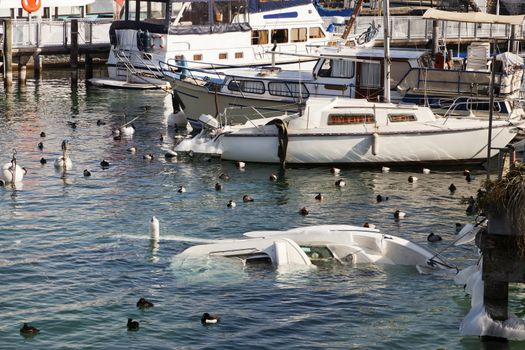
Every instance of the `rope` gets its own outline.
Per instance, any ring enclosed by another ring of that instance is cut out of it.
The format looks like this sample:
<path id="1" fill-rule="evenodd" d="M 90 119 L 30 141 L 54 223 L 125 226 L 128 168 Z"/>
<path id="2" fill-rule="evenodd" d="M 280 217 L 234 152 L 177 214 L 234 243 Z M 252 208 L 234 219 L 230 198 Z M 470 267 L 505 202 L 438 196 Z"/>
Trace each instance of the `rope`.
<path id="1" fill-rule="evenodd" d="M 457 266 L 451 266 L 447 264 L 442 263 L 438 261 L 434 260 L 437 256 L 438 257 L 444 252 L 452 246 L 454 246 L 456 242 L 457 242 L 468 234 L 472 232 L 475 228 L 483 224 L 487 219 L 486 217 L 483 217 L 480 221 L 476 223 L 472 229 L 466 232 L 460 236 L 444 248 L 436 253 L 429 259 L 428 260 L 430 264 L 431 265 L 436 264 L 446 266 L 451 268 L 455 268 L 459 273 Z M 479 217 L 479 215 L 476 219 L 476 221 Z"/>

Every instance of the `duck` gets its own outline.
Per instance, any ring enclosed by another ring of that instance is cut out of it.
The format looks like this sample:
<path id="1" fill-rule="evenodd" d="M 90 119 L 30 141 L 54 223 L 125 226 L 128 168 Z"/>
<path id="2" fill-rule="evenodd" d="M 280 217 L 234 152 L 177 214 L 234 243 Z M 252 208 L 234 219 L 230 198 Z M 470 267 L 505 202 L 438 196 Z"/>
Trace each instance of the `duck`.
<path id="1" fill-rule="evenodd" d="M 108 162 L 104 159 L 100 162 L 100 164 L 102 168 L 106 168 L 110 166 L 110 163 Z"/>
<path id="2" fill-rule="evenodd" d="M 45 138 L 46 136 L 46 134 L 43 130 L 40 134 L 40 137 Z"/>
<path id="3" fill-rule="evenodd" d="M 180 185 L 177 191 L 179 193 L 184 193 L 186 192 L 186 188 L 182 185 Z"/>
<path id="4" fill-rule="evenodd" d="M 72 162 L 68 155 L 68 142 L 67 140 L 63 140 L 61 146 L 62 152 L 62 156 L 61 156 L 55 160 L 54 166 L 58 169 L 69 170 L 72 168 Z"/>
<path id="5" fill-rule="evenodd" d="M 373 224 L 371 224 L 367 222 L 363 225 L 363 227 L 373 229 L 375 229 L 376 226 Z"/>
<path id="6" fill-rule="evenodd" d="M 67 123 L 72 129 L 76 129 L 77 125 L 77 123 L 75 122 L 67 121 Z"/>
<path id="7" fill-rule="evenodd" d="M 35 335 L 39 333 L 40 331 L 39 329 L 25 322 L 20 330 L 20 333 L 24 335 Z"/>
<path id="8" fill-rule="evenodd" d="M 383 166 L 381 170 L 383 174 L 384 173 L 388 173 L 390 170 L 390 168 L 389 167 Z"/>
<path id="9" fill-rule="evenodd" d="M 144 298 L 140 298 L 136 304 L 137 307 L 142 309 L 146 308 L 150 308 L 154 306 L 154 304 L 153 303 L 149 301 Z"/>
<path id="10" fill-rule="evenodd" d="M 114 135 L 113 140 L 118 141 L 122 140 L 122 136 L 120 134 L 115 136 Z"/>
<path id="11" fill-rule="evenodd" d="M 133 331 L 139 330 L 139 322 L 135 320 L 131 319 L 133 318 L 128 318 L 127 326 L 128 330 Z"/>
<path id="12" fill-rule="evenodd" d="M 150 221 L 150 236 L 151 240 L 156 241 L 160 240 L 159 239 L 160 233 L 160 229 L 159 220 L 154 216 L 153 215 Z"/>
<path id="13" fill-rule="evenodd" d="M 335 182 L 335 186 L 340 187 L 345 187 L 346 185 L 345 181 L 342 179 L 340 179 Z"/>
<path id="14" fill-rule="evenodd" d="M 149 154 L 145 154 L 143 157 L 143 159 L 151 161 L 152 160 L 154 160 L 154 155 L 151 153 L 147 153 Z"/>
<path id="15" fill-rule="evenodd" d="M 47 161 L 43 156 L 40 160 L 41 165 L 42 164 L 46 164 L 47 162 Z"/>
<path id="16" fill-rule="evenodd" d="M 121 132 L 120 129 L 117 128 L 112 130 L 112 134 L 116 137 L 117 137 L 121 136 Z"/>
<path id="17" fill-rule="evenodd" d="M 22 181 L 25 174 L 24 168 L 20 167 L 17 163 L 16 154 L 16 150 L 14 150 L 11 161 L 3 165 L 1 169 L 0 176 L 0 180 L 2 180 L 4 184 L 11 183 L 17 183 Z"/>
<path id="18" fill-rule="evenodd" d="M 471 182 L 474 178 L 470 173 L 467 173 L 465 177 L 465 179 L 467 182 Z"/>
<path id="19" fill-rule="evenodd" d="M 106 122 L 105 122 L 100 119 L 98 119 L 96 123 L 98 125 L 96 126 L 106 125 Z"/>
<path id="20" fill-rule="evenodd" d="M 272 173 L 269 177 L 269 180 L 273 182 L 277 181 L 277 175 L 273 174 Z"/>
<path id="21" fill-rule="evenodd" d="M 201 318 L 201 323 L 204 324 L 215 324 L 219 322 L 220 321 L 220 317 L 216 315 L 211 315 L 208 313 L 204 313 Z"/>
<path id="22" fill-rule="evenodd" d="M 126 150 L 130 153 L 133 154 L 135 154 L 137 152 L 137 148 L 135 147 L 131 147 Z"/>
<path id="23" fill-rule="evenodd" d="M 390 198 L 386 196 L 384 198 L 382 195 L 378 194 L 376 197 L 376 200 L 378 203 L 384 201 L 386 201 Z"/>
<path id="24" fill-rule="evenodd" d="M 37 146 L 39 148 L 37 149 L 43 150 L 44 146 L 45 145 L 41 142 L 39 142 Z"/>
<path id="25" fill-rule="evenodd" d="M 87 169 L 84 169 L 83 174 L 84 177 L 88 177 L 91 176 L 91 172 Z"/>
<path id="26" fill-rule="evenodd" d="M 162 143 L 164 140 L 164 135 L 162 134 L 161 133 L 159 139 Z"/>
<path id="27" fill-rule="evenodd" d="M 397 209 L 394 213 L 394 218 L 397 219 L 403 219 L 406 215 L 407 214 L 398 210 Z"/>
<path id="28" fill-rule="evenodd" d="M 466 176 L 470 174 L 470 170 L 466 169 L 464 169 L 463 174 L 463 176 Z"/>
<path id="29" fill-rule="evenodd" d="M 300 209 L 299 213 L 304 216 L 308 215 L 309 214 L 309 210 L 305 207 L 304 207 Z"/>
<path id="30" fill-rule="evenodd" d="M 177 157 L 177 153 L 175 151 L 171 150 L 167 150 L 165 154 L 165 158 L 170 159 L 175 158 Z"/>
<path id="31" fill-rule="evenodd" d="M 448 188 L 451 193 L 453 193 L 457 190 L 456 186 L 452 183 Z"/>
<path id="32" fill-rule="evenodd" d="M 133 123 L 129 125 L 120 126 L 120 132 L 122 136 L 131 136 L 133 135 L 135 131 L 135 127 Z"/>
<path id="33" fill-rule="evenodd" d="M 427 168 L 423 168 L 422 171 L 423 174 L 430 174 L 431 170 Z"/>
<path id="34" fill-rule="evenodd" d="M 246 193 L 243 197 L 243 202 L 252 202 L 255 200 L 252 197 L 247 194 Z"/>
<path id="35" fill-rule="evenodd" d="M 439 235 L 435 234 L 431 232 L 428 236 L 427 239 L 427 241 L 432 242 L 437 242 L 442 240 L 442 237 Z"/>
<path id="36" fill-rule="evenodd" d="M 472 195 L 470 196 L 468 200 L 468 205 L 466 209 L 466 213 L 469 215 L 474 214 L 476 210 L 476 202 Z"/>
<path id="37" fill-rule="evenodd" d="M 219 179 L 224 180 L 222 181 L 226 181 L 230 180 L 230 176 L 224 173 L 222 173 L 219 175 Z"/>
<path id="38" fill-rule="evenodd" d="M 409 176 L 408 178 L 408 182 L 410 183 L 414 183 L 418 181 L 418 178 L 414 176 Z"/>
<path id="39" fill-rule="evenodd" d="M 322 201 L 324 198 L 324 196 L 320 193 L 318 193 L 315 197 L 316 200 Z"/>
<path id="40" fill-rule="evenodd" d="M 223 185 L 217 182 L 215 185 L 215 189 L 216 191 L 220 191 L 223 190 Z"/>
<path id="41" fill-rule="evenodd" d="M 236 167 L 240 168 L 241 169 L 245 168 L 246 165 L 245 162 L 241 161 L 236 161 L 235 163 Z"/>
<path id="42" fill-rule="evenodd" d="M 330 173 L 334 175 L 339 175 L 341 171 L 341 169 L 334 167 L 333 166 L 330 170 Z"/>
<path id="43" fill-rule="evenodd" d="M 227 205 L 228 208 L 234 208 L 236 207 L 236 203 L 232 200 L 230 200 Z"/>

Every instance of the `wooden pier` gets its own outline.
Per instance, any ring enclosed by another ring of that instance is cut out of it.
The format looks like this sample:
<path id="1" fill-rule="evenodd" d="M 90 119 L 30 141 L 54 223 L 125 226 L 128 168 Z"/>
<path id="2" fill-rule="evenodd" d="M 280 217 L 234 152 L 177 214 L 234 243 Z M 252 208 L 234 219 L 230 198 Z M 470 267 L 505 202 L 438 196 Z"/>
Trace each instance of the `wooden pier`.
<path id="1" fill-rule="evenodd" d="M 101 20 L 75 19 L 64 21 L 39 20 L 35 21 L 4 19 L 2 23 L 2 50 L 4 83 L 8 90 L 12 83 L 13 75 L 12 69 L 14 64 L 18 69 L 18 79 L 20 83 L 24 84 L 26 80 L 28 63 L 32 60 L 35 76 L 40 76 L 42 68 L 42 56 L 51 55 L 65 55 L 70 57 L 70 64 L 73 82 L 78 79 L 78 64 L 80 54 L 85 57 L 86 72 L 92 72 L 92 57 L 107 58 L 110 49 L 109 30 L 112 20 Z"/>

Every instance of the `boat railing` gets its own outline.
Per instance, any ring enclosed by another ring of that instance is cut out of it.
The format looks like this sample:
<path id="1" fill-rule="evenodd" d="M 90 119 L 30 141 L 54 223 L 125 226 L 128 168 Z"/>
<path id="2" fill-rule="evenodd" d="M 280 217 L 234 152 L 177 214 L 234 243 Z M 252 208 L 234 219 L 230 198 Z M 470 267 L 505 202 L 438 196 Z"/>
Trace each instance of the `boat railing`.
<path id="1" fill-rule="evenodd" d="M 130 73 L 140 78 L 149 83 L 152 83 L 146 79 L 143 72 L 138 71 L 133 63 L 134 60 L 138 61 L 144 67 L 148 70 L 152 77 L 157 79 L 162 78 L 163 74 L 159 67 L 148 64 L 145 61 L 141 56 L 135 52 L 128 50 L 121 49 L 117 47 L 114 50 L 115 55 L 117 58 L 119 63 L 122 63 Z"/>
<path id="2" fill-rule="evenodd" d="M 461 109 L 459 108 L 465 107 L 465 111 L 468 111 L 472 116 L 472 110 L 478 110 L 471 107 L 478 105 L 485 105 L 489 104 L 489 98 L 482 99 L 478 98 L 474 98 L 463 96 L 461 96 L 454 99 L 443 116 L 445 120 L 443 124 L 445 124 L 449 117 L 459 115 L 455 112 Z M 505 103 L 507 101 L 503 99 L 494 99 L 494 103 L 493 106 L 499 106 L 495 109 L 493 108 L 494 115 L 496 119 L 502 119 L 507 118 L 511 115 L 508 112 L 504 115 L 502 115 L 501 107 L 501 103 Z M 481 109 L 484 111 L 486 109 Z"/>
<path id="3" fill-rule="evenodd" d="M 469 95 L 488 95 L 490 83 L 490 72 L 480 71 L 448 70 L 443 69 L 421 68 L 411 68 L 400 81 L 396 87 L 397 90 L 405 93 L 409 93 L 415 91 L 421 91 L 437 93 L 451 93 Z M 507 94 L 512 93 L 518 87 L 512 79 L 508 80 L 504 79 L 508 74 L 497 72 L 495 78 L 495 82 L 494 87 L 498 94 Z"/>

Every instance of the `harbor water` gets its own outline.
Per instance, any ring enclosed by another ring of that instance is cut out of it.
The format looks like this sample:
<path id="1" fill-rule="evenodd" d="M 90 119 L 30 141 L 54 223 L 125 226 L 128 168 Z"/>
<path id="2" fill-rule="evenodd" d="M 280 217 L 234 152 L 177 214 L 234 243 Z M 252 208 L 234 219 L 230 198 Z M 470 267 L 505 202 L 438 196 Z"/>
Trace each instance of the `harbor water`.
<path id="1" fill-rule="evenodd" d="M 434 169 L 426 176 L 418 169 L 393 169 L 387 174 L 378 169 L 344 168 L 337 178 L 324 167 L 286 169 L 277 182 L 269 181 L 269 174 L 278 173 L 277 165 L 248 164 L 242 172 L 231 162 L 198 158 L 164 159 L 165 149 L 173 149 L 175 133 L 165 122 L 171 107 L 163 92 L 108 89 L 86 86 L 71 87 L 68 74 L 48 72 L 42 80 L 28 82 L 26 87 L 0 96 L 0 162 L 8 163 L 15 148 L 19 165 L 28 169 L 22 185 L 0 187 L 0 349 L 402 349 L 480 349 L 478 337 L 461 337 L 458 328 L 471 306 L 462 286 L 455 286 L 451 275 L 419 275 L 414 267 L 370 265 L 348 266 L 326 263 L 311 271 L 280 273 L 269 267 L 245 267 L 238 261 L 210 260 L 186 261 L 175 256 L 193 243 L 181 240 L 239 238 L 245 231 L 289 229 L 305 225 L 374 223 L 382 232 L 409 239 L 437 252 L 455 239 L 455 222 L 470 223 L 474 217 L 467 216 L 460 198 L 474 195 L 484 177 L 481 168 L 472 172 L 478 176 L 468 184 L 459 169 Z M 475 262 L 478 254 L 473 244 L 447 249 L 443 254 L 461 269 Z M 135 119 L 136 132 L 131 139 L 114 140 L 110 131 L 124 122 L 124 113 Z M 61 155 L 62 140 L 67 139 L 74 168 L 65 172 L 54 169 L 53 161 Z M 152 246 L 149 239 L 149 220 L 153 214 L 160 220 L 160 243 Z M 42 330 L 36 337 L 23 338 L 18 331 L 25 321 Z M 204 312 L 221 315 L 218 325 L 203 327 L 199 319 Z M 141 311 L 135 305 L 141 296 L 155 303 L 153 308 Z M 140 321 L 140 330 L 132 332 L 125 328 L 128 317 Z M 524 303 L 514 301 L 510 309 L 521 317 L 525 311 Z M 431 231 L 445 238 L 439 243 L 427 243 L 426 238 Z M 392 214 L 398 209 L 407 213 L 406 219 L 395 221 Z M 345 179 L 347 186 L 339 189 L 334 184 L 339 177 Z M 255 202 L 241 203 L 244 193 L 252 196 Z M 297 213 L 305 205 L 311 211 L 307 217 Z M 313 198 L 319 191 L 326 197 L 321 203 Z M 221 172 L 232 177 L 228 182 L 217 178 Z M 390 200 L 377 203 L 376 195 L 388 196 Z M 523 343 L 510 342 L 510 348 L 522 349 Z M 231 198 L 238 203 L 233 210 L 226 205 Z M 452 182 L 458 189 L 453 195 L 447 189 Z M 224 183 L 223 191 L 213 189 L 216 182 Z M 106 170 L 99 165 L 103 159 L 111 164 Z M 416 175 L 420 180 L 412 184 L 406 178 Z M 151 161 L 142 158 L 149 152 L 156 157 Z M 177 193 L 178 186 L 185 185 L 187 193 Z M 137 146 L 137 154 L 128 153 L 127 148 Z M 84 168 L 93 174 L 84 178 Z M 511 292 L 521 293 L 516 285 Z M 39 164 L 43 156 L 48 164 Z"/>

